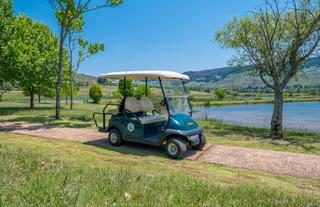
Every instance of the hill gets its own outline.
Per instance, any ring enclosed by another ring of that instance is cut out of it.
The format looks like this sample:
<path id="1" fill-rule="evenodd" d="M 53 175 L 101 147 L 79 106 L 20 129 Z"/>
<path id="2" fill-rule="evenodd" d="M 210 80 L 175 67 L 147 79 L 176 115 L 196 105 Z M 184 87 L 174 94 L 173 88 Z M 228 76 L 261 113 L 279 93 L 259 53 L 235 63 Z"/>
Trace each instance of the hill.
<path id="1" fill-rule="evenodd" d="M 75 77 L 75 83 L 76 81 L 77 85 L 82 86 L 89 86 L 91 83 L 96 82 L 97 82 L 97 77 L 89 75 L 83 74 L 76 74 Z"/>
<path id="2" fill-rule="evenodd" d="M 265 87 L 265 86 L 260 79 L 257 73 L 254 72 L 252 66 L 241 66 L 237 67 L 227 67 L 215 69 L 210 69 L 198 71 L 190 71 L 183 73 L 190 77 L 190 81 L 188 81 L 187 86 L 194 88 L 203 88 L 207 89 L 220 88 L 261 88 Z M 314 57 L 309 60 L 302 68 L 295 79 L 292 79 L 289 83 L 289 87 L 294 87 L 298 85 L 309 88 L 319 87 L 320 85 L 319 78 L 320 80 L 320 57 Z"/>

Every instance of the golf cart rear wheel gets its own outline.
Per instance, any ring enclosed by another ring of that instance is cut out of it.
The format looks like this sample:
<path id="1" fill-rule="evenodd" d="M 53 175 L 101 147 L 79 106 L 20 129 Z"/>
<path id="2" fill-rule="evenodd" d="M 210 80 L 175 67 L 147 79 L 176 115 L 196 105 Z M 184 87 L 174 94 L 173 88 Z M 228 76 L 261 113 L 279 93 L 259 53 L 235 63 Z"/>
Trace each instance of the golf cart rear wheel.
<path id="1" fill-rule="evenodd" d="M 122 140 L 121 135 L 117 129 L 114 129 L 110 130 L 108 137 L 109 143 L 114 146 L 120 146 L 122 142 Z"/>
<path id="2" fill-rule="evenodd" d="M 166 144 L 166 149 L 168 156 L 174 159 L 180 159 L 184 157 L 186 153 L 187 149 L 187 147 L 185 143 L 177 139 L 173 138 L 173 139 L 168 140 Z"/>
<path id="3" fill-rule="evenodd" d="M 201 150 L 206 144 L 206 138 L 203 134 L 199 136 L 201 137 L 199 138 L 200 140 L 199 144 L 198 144 L 194 146 L 191 147 L 196 150 Z"/>

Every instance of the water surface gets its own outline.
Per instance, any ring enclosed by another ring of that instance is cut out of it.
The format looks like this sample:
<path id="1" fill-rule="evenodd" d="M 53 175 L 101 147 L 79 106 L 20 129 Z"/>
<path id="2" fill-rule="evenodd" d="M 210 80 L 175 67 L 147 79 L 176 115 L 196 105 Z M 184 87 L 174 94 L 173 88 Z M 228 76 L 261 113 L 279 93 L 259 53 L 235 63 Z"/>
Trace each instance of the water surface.
<path id="1" fill-rule="evenodd" d="M 193 110 L 195 111 L 193 115 L 194 118 L 210 118 L 214 119 L 221 120 L 226 123 L 228 123 L 246 126 L 265 127 L 267 128 L 270 127 L 270 122 L 273 109 L 273 104 L 253 104 L 251 105 L 239 105 L 221 106 L 199 107 L 194 107 Z M 295 102 L 291 103 L 285 103 L 284 106 L 283 122 L 285 128 L 299 129 L 300 130 L 316 131 L 320 132 L 320 102 Z"/>

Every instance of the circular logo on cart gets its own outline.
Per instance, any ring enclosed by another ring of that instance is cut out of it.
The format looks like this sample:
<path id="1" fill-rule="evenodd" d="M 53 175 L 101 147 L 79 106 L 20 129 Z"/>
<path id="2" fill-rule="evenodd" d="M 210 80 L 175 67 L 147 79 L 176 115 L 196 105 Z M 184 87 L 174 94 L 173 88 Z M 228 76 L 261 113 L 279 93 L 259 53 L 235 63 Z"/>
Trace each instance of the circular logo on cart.
<path id="1" fill-rule="evenodd" d="M 129 132 L 135 131 L 134 130 L 134 125 L 131 121 L 129 124 L 128 122 L 127 128 Z"/>

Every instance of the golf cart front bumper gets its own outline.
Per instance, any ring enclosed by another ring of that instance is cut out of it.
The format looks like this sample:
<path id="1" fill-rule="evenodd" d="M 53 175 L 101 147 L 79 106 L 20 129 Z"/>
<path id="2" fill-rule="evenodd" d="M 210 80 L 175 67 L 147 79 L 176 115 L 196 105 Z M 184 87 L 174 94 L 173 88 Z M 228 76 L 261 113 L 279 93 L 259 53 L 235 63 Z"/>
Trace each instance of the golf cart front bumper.
<path id="1" fill-rule="evenodd" d="M 181 137 L 185 137 L 188 141 L 191 146 L 193 146 L 199 144 L 200 140 L 201 135 L 202 137 L 203 129 L 199 127 L 199 128 L 194 129 L 190 130 L 183 130 L 167 129 L 163 132 L 165 136 L 172 135 L 176 135 Z"/>

